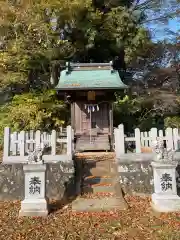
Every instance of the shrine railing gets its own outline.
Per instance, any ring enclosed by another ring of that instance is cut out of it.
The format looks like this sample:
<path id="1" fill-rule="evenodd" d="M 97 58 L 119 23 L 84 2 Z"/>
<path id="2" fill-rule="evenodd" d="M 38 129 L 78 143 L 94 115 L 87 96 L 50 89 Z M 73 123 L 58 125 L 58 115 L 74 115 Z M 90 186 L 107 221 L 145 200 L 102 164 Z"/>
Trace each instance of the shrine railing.
<path id="1" fill-rule="evenodd" d="M 125 133 L 123 123 L 118 126 L 119 127 L 114 129 L 114 141 L 115 139 L 114 148 L 116 153 L 116 157 L 123 159 L 121 158 L 128 159 L 135 158 L 135 154 L 137 157 L 137 159 L 142 157 L 142 153 L 143 153 L 143 157 L 148 159 L 149 161 L 151 157 L 152 159 L 152 145 L 153 143 L 157 138 L 158 137 L 162 139 L 167 149 L 171 149 L 175 151 L 176 151 L 176 156 L 178 155 L 180 158 L 180 133 L 179 129 L 175 128 L 167 128 L 164 130 L 158 130 L 157 128 L 153 128 L 148 132 L 141 132 L 139 128 L 136 128 L 133 133 L 128 136 Z"/>
<path id="2" fill-rule="evenodd" d="M 4 130 L 4 141 L 3 162 L 4 164 L 9 163 L 22 163 L 26 162 L 26 158 L 29 152 L 33 152 L 38 146 L 43 145 L 44 150 L 43 157 L 43 161 L 48 162 L 67 161 L 72 160 L 74 153 L 74 131 L 71 126 L 67 126 L 67 128 L 61 128 L 59 131 L 53 130 L 50 132 L 31 131 L 25 132 L 27 131 L 15 132 L 11 133 L 11 129 L 7 126 Z"/>

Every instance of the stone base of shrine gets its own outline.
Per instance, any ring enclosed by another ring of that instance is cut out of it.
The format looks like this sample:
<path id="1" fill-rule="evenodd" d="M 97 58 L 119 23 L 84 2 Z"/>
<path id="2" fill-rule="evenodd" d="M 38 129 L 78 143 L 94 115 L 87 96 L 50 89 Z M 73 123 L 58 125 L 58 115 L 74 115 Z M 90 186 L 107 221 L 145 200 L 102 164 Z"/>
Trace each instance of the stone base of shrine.
<path id="1" fill-rule="evenodd" d="M 32 216 L 46 217 L 48 214 L 49 213 L 48 208 L 48 203 L 46 199 L 39 199 L 35 201 L 34 199 L 25 199 L 25 200 L 21 202 L 21 208 L 19 212 L 19 216 Z"/>
<path id="2" fill-rule="evenodd" d="M 154 194 L 156 193 L 152 194 L 152 203 L 151 205 L 153 209 L 154 210 L 158 212 L 173 212 L 180 211 L 180 197 L 177 195 L 170 195 Z"/>

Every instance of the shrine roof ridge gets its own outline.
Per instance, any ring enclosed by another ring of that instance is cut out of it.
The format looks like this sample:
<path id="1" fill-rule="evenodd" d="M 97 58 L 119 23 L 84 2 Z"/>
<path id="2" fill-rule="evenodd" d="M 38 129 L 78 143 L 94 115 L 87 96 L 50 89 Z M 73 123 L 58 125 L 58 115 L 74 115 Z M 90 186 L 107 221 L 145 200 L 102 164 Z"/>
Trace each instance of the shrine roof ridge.
<path id="1" fill-rule="evenodd" d="M 59 81 L 55 89 L 61 90 L 70 89 L 92 89 L 123 89 L 128 88 L 128 86 L 124 84 L 118 71 L 114 69 L 113 70 L 113 65 L 112 61 L 108 63 L 69 63 L 71 62 L 66 63 L 66 69 L 62 70 L 59 77 Z"/>
<path id="2" fill-rule="evenodd" d="M 73 67 L 71 68 L 78 67 L 112 67 L 113 62 L 111 61 L 107 63 L 80 63 L 66 62 L 66 67 Z"/>
<path id="3" fill-rule="evenodd" d="M 125 70 L 126 69 L 114 69 L 113 66 L 113 61 L 109 61 L 111 62 L 101 63 L 80 63 L 66 62 L 66 71 L 70 71 L 87 70 L 93 70 L 97 69 L 102 70 L 110 70 L 124 72 L 127 74 L 142 73 L 143 73 L 143 71 L 136 68 L 129 67 Z"/>

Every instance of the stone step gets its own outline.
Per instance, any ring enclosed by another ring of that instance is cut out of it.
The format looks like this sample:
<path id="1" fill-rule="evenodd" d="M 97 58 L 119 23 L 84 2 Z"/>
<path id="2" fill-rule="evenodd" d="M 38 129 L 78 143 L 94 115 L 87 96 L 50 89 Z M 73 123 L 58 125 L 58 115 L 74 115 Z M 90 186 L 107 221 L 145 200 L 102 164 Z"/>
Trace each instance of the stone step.
<path id="1" fill-rule="evenodd" d="M 90 144 L 90 137 L 88 136 L 82 136 L 76 140 L 76 150 L 82 151 L 87 150 L 85 151 L 102 150 L 106 151 L 110 150 L 110 144 L 108 136 L 102 136 L 92 137 L 91 140 L 92 141 Z"/>
<path id="2" fill-rule="evenodd" d="M 91 140 L 96 140 L 94 141 L 99 140 L 101 140 L 99 141 L 104 140 L 109 141 L 109 139 L 104 137 L 92 137 Z M 90 141 L 90 137 L 86 138 L 80 138 L 76 140 L 78 141 Z"/>
<path id="3" fill-rule="evenodd" d="M 76 142 L 76 145 L 81 145 L 81 143 L 83 147 L 83 145 L 87 145 L 90 146 L 103 144 L 104 145 L 109 145 L 109 141 L 104 140 L 100 141 L 93 141 L 93 139 L 90 143 L 90 141 L 80 140 Z"/>
<path id="4" fill-rule="evenodd" d="M 96 159 L 88 159 L 90 160 L 86 159 L 85 160 L 84 165 L 90 166 L 91 168 L 91 165 L 95 165 L 97 167 L 108 167 L 109 170 L 112 166 L 113 166 L 115 162 L 113 161 L 104 160 L 98 159 L 100 160 Z"/>
<path id="5" fill-rule="evenodd" d="M 109 151 L 110 149 L 110 148 L 109 144 L 96 144 L 92 145 L 86 144 L 77 144 L 76 147 L 76 151 L 77 149 L 81 150 L 92 151 L 97 150 L 101 151 L 99 150 L 104 151 Z"/>
<path id="6" fill-rule="evenodd" d="M 90 193 L 96 194 L 97 193 L 114 193 L 115 191 L 114 186 L 111 184 L 94 184 L 92 185 L 84 185 L 82 188 L 83 194 Z"/>
<path id="7" fill-rule="evenodd" d="M 84 175 L 86 176 L 84 177 L 91 176 L 110 176 L 110 177 L 114 174 L 108 170 L 110 169 L 102 168 L 91 168 L 93 169 L 88 169 L 90 170 L 86 171 Z"/>
<path id="8" fill-rule="evenodd" d="M 94 140 L 92 139 L 91 143 L 90 140 L 80 140 L 76 141 L 76 144 L 87 144 L 91 145 L 96 144 L 102 144 L 100 143 L 105 144 L 109 144 L 109 141 L 105 140 L 101 140 L 97 141 L 99 140 Z"/>
<path id="9" fill-rule="evenodd" d="M 109 192 L 100 192 L 98 193 L 92 193 L 94 194 L 90 193 L 89 193 L 81 195 L 81 199 L 82 198 L 92 199 L 93 197 L 93 199 L 96 198 L 100 199 L 106 197 L 117 197 L 115 193 Z"/>
<path id="10" fill-rule="evenodd" d="M 104 211 L 108 211 L 114 209 L 122 210 L 126 210 L 127 209 L 123 202 L 121 202 L 121 200 L 116 197 L 105 197 L 100 199 L 96 198 L 91 199 L 83 198 L 76 199 L 72 204 L 72 211 L 85 212 L 91 212 L 96 211 L 94 212 Z"/>
<path id="11" fill-rule="evenodd" d="M 76 154 L 76 157 L 79 157 L 82 161 L 83 159 L 83 171 L 82 188 L 81 186 L 83 196 L 90 195 L 100 195 L 98 194 L 105 196 L 115 196 L 117 197 L 116 193 L 116 189 L 114 183 L 114 170 L 115 162 L 114 155 L 112 152 L 111 154 L 91 155 L 91 157 L 89 153 L 87 155 L 83 154 Z"/>
<path id="12" fill-rule="evenodd" d="M 91 142 L 82 141 L 78 141 L 80 142 L 76 142 L 76 146 L 81 147 L 85 147 L 85 146 L 89 148 L 96 147 L 102 148 L 107 147 L 109 147 L 110 143 L 107 141 L 93 141 L 90 143 Z"/>
<path id="13" fill-rule="evenodd" d="M 110 146 L 109 145 L 107 146 L 97 145 L 93 146 L 89 146 L 87 145 L 83 146 L 77 145 L 76 147 L 76 151 L 82 151 L 80 152 L 87 151 L 92 151 L 96 150 L 103 151 L 110 151 Z"/>
<path id="14" fill-rule="evenodd" d="M 107 137 L 96 137 L 92 136 L 91 138 L 92 140 L 95 139 L 95 140 L 102 139 L 109 140 L 109 138 Z M 88 136 L 89 137 L 77 138 L 78 142 L 80 140 L 90 140 L 90 137 Z"/>
<path id="15" fill-rule="evenodd" d="M 104 140 L 109 141 L 109 139 L 104 137 L 92 137 L 91 140 L 96 140 L 94 141 L 99 140 L 101 140 L 99 141 Z M 86 137 L 88 138 L 80 138 L 76 140 L 78 141 L 88 141 L 89 142 L 90 141 L 90 137 Z"/>
<path id="16" fill-rule="evenodd" d="M 110 143 L 109 145 L 109 142 L 105 141 L 100 141 L 102 142 L 97 141 L 99 142 L 94 141 L 93 143 L 93 140 L 90 144 L 90 142 L 80 141 L 76 143 L 76 146 L 84 148 L 83 147 L 93 148 L 91 147 L 97 147 L 102 148 L 109 147 Z"/>
<path id="17" fill-rule="evenodd" d="M 109 140 L 110 139 L 106 136 L 102 136 L 98 135 L 100 136 L 91 136 L 91 139 L 105 139 Z M 84 136 L 82 137 L 76 139 L 78 140 L 89 140 L 90 138 L 90 136 Z"/>
<path id="18" fill-rule="evenodd" d="M 102 165 L 104 164 L 97 162 L 99 163 L 95 163 L 87 164 L 84 166 L 84 177 L 95 176 L 112 176 L 113 173 L 112 168 L 112 164 L 106 164 Z"/>
<path id="19" fill-rule="evenodd" d="M 96 162 L 93 166 L 93 164 L 84 166 L 84 177 L 93 176 L 112 176 L 113 172 L 111 165 L 110 163 L 109 165 L 107 164 L 103 166 L 103 164 L 97 163 Z"/>
<path id="20" fill-rule="evenodd" d="M 91 135 L 92 140 L 93 138 L 98 139 L 108 139 L 110 138 L 106 135 Z M 83 135 L 85 136 L 77 137 L 78 141 L 80 139 L 90 139 L 90 135 Z"/>
<path id="21" fill-rule="evenodd" d="M 112 179 L 111 176 L 87 176 L 89 177 L 85 177 L 84 180 L 83 184 L 86 185 L 102 184 L 110 184 L 112 183 Z"/>
<path id="22" fill-rule="evenodd" d="M 108 161 L 115 161 L 115 153 L 113 152 L 85 152 L 83 153 L 77 153 L 75 154 L 76 160 L 83 159 L 86 161 L 87 160 L 100 160 L 104 161 L 104 159 L 108 159 Z"/>

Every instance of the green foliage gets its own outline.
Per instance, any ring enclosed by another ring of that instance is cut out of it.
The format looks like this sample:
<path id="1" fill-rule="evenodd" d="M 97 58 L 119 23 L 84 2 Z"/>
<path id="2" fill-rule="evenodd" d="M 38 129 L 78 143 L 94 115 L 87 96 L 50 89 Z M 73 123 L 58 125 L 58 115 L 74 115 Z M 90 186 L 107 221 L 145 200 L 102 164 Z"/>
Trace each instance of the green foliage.
<path id="1" fill-rule="evenodd" d="M 177 102 L 178 106 L 177 110 L 179 110 L 175 113 L 177 114 L 173 116 L 169 116 L 165 118 L 165 127 L 180 128 L 180 97 L 177 97 Z"/>
<path id="2" fill-rule="evenodd" d="M 138 127 L 143 131 L 144 131 L 148 130 L 153 127 L 162 128 L 164 127 L 164 118 L 158 110 L 154 108 L 154 103 L 153 99 L 146 96 L 132 97 L 125 95 L 122 100 L 119 96 L 117 96 L 117 100 L 114 104 L 114 122 L 115 126 L 120 125 L 118 124 L 123 123 L 125 127 L 125 131 L 128 132 L 132 132 L 134 128 Z"/>
<path id="3" fill-rule="evenodd" d="M 45 130 L 59 126 L 65 122 L 68 116 L 64 104 L 58 101 L 54 94 L 49 89 L 53 88 L 50 83 L 50 70 L 54 63 L 64 63 L 68 60 L 82 62 L 106 62 L 112 60 L 115 56 L 119 56 L 120 47 L 124 44 L 126 54 L 125 58 L 126 62 L 130 62 L 137 54 L 150 41 L 148 31 L 141 26 L 139 15 L 132 13 L 131 5 L 133 1 L 111 1 L 111 5 L 108 1 L 99 1 L 99 2 L 88 0 L 54 0 L 8 1 L 2 0 L 0 7 L 1 14 L 0 19 L 0 33 L 1 37 L 0 48 L 0 89 L 9 88 L 13 96 L 12 101 L 1 107 L 0 112 L 1 116 L 0 125 L 0 132 L 6 124 L 16 130 L 41 129 Z M 107 7 L 107 11 L 103 10 L 104 3 Z"/>
<path id="4" fill-rule="evenodd" d="M 130 62 L 137 54 L 139 50 L 143 48 L 149 41 L 148 31 L 144 28 L 140 26 L 136 15 L 132 15 L 132 10 L 127 7 L 125 3 L 121 2 L 114 4 L 110 11 L 104 13 L 102 9 L 103 3 L 100 3 L 99 8 L 90 0 L 56 1 L 58 0 L 46 1 L 28 1 L 25 3 L 14 4 L 3 0 L 0 8 L 1 12 L 0 23 L 1 23 L 0 32 L 3 37 L 3 42 L 4 46 L 0 54 L 1 63 L 0 68 L 1 75 L 0 79 L 1 88 L 12 83 L 28 83 L 36 80 L 36 86 L 42 77 L 48 86 L 49 80 L 49 68 L 54 60 L 61 60 L 90 61 L 101 62 L 108 61 L 119 55 L 120 46 L 124 45 L 126 54 L 125 58 L 126 62 Z"/>
<path id="5" fill-rule="evenodd" d="M 125 131 L 131 131 L 133 128 L 138 126 L 138 118 L 136 117 L 139 113 L 140 115 L 141 108 L 141 104 L 139 100 L 135 98 L 131 98 L 127 95 L 125 95 L 122 99 L 121 97 L 117 95 L 117 100 L 114 104 L 114 125 L 116 126 L 122 123 L 125 125 Z"/>
<path id="6" fill-rule="evenodd" d="M 42 93 L 36 92 L 28 93 L 20 95 L 15 95 L 10 103 L 5 105 L 0 108 L 0 135 L 2 135 L 4 127 L 7 126 L 11 127 L 15 131 L 28 130 L 32 129 L 37 130 L 37 129 L 41 130 L 45 130 L 47 131 L 51 129 L 55 129 L 63 125 L 67 121 L 68 111 L 66 107 L 63 102 L 58 100 L 55 91 L 50 90 Z"/>
<path id="7" fill-rule="evenodd" d="M 165 127 L 179 128 L 180 130 L 180 117 L 178 116 L 172 116 L 174 117 L 169 117 L 165 118 Z"/>

